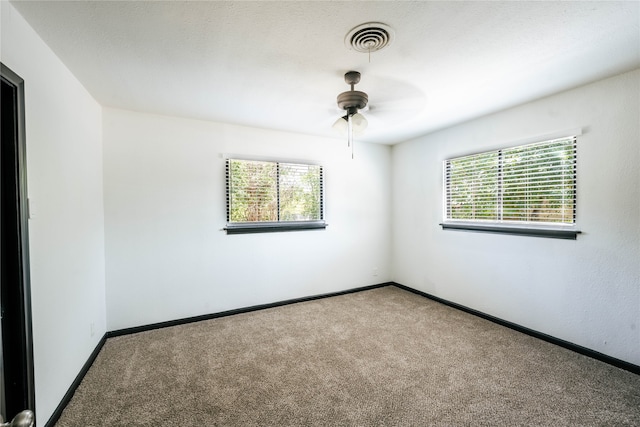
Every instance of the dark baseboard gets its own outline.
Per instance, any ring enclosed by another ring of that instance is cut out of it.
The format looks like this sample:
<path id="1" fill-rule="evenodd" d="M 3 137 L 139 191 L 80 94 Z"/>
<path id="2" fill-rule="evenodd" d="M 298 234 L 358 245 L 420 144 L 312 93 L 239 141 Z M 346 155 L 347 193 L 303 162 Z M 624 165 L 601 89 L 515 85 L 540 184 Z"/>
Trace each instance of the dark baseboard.
<path id="1" fill-rule="evenodd" d="M 369 290 L 382 287 L 394 285 L 393 281 L 378 284 L 329 293 L 275 302 L 236 309 L 186 318 L 179 319 L 140 326 L 116 330 L 107 332 L 106 337 L 108 338 L 125 335 L 157 329 L 185 324 L 245 313 L 292 304 L 320 299 L 342 295 Z"/>
<path id="2" fill-rule="evenodd" d="M 106 333 L 98 343 L 74 380 L 59 404 L 54 411 L 45 425 L 45 427 L 53 427 L 59 419 L 63 411 L 70 401 L 78 387 L 95 360 L 105 343 L 107 338 Z"/>
<path id="3" fill-rule="evenodd" d="M 462 311 L 471 314 L 500 325 L 559 346 L 628 371 L 640 375 L 640 366 L 607 355 L 585 347 L 542 333 L 522 326 L 490 315 L 462 305 L 455 303 L 395 282 L 391 282 L 394 286 Z"/>

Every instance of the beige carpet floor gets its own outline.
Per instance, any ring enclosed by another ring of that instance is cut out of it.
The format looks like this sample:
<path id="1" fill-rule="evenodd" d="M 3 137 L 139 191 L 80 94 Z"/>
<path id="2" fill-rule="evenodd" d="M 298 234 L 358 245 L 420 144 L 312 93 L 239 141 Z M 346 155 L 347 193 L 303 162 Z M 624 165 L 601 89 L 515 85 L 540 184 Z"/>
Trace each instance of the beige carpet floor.
<path id="1" fill-rule="evenodd" d="M 640 376 L 500 326 L 395 287 L 388 287 L 108 339 L 56 426 L 61 427 L 120 426 L 524 426 L 640 426 Z"/>

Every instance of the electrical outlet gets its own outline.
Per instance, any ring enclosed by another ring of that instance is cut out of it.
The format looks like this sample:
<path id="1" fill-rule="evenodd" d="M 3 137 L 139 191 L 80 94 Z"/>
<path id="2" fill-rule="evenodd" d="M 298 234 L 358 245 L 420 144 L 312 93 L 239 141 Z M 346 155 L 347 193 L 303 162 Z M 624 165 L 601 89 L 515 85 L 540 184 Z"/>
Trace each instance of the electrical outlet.
<path id="1" fill-rule="evenodd" d="M 95 324 L 96 323 L 92 322 L 90 324 L 90 336 L 93 337 L 95 333 Z"/>
<path id="2" fill-rule="evenodd" d="M 376 277 L 378 276 L 378 268 L 376 267 L 374 267 L 372 273 L 373 276 Z"/>

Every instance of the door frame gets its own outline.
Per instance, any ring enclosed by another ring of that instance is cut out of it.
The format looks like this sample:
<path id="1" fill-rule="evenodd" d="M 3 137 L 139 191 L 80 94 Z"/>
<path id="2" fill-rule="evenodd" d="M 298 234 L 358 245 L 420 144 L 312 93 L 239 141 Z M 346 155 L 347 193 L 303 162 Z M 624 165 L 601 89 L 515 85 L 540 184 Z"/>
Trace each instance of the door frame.
<path id="1" fill-rule="evenodd" d="M 17 206 L 9 207 L 17 216 L 18 246 L 17 251 L 20 292 L 18 304 L 20 304 L 19 315 L 7 316 L 2 319 L 0 333 L 6 330 L 5 336 L 1 337 L 0 344 L 6 346 L 0 350 L 4 372 L 18 370 L 19 385 L 12 391 L 21 394 L 21 404 L 16 403 L 10 404 L 6 401 L 7 384 L 2 384 L 4 401 L 0 402 L 9 420 L 23 409 L 29 409 L 35 412 L 35 391 L 33 347 L 31 297 L 30 280 L 29 246 L 28 223 L 28 202 L 26 160 L 25 119 L 25 101 L 24 80 L 5 65 L 0 62 L 0 76 L 2 80 L 12 86 L 15 96 L 14 100 L 15 146 L 16 164 L 15 179 L 17 186 Z M 19 353 L 16 358 L 18 366 L 7 366 L 4 361 L 8 348 L 7 344 L 11 345 L 10 351 Z M 6 207 L 2 208 L 6 213 Z"/>

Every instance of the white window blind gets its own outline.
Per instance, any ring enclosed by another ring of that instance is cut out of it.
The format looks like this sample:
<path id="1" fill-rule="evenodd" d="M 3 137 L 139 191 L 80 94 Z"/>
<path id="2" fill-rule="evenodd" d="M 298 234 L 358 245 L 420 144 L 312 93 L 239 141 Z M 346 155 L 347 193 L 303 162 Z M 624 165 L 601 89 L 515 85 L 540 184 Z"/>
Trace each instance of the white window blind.
<path id="1" fill-rule="evenodd" d="M 283 228 L 319 228 L 325 226 L 324 222 L 323 167 L 318 165 L 234 159 L 226 160 L 227 231 L 233 228 L 253 229 L 249 232 L 270 231 L 279 231 Z"/>
<path id="2" fill-rule="evenodd" d="M 457 221 L 502 224 L 551 225 L 574 225 L 576 217 L 576 137 L 559 139 L 450 159 L 444 161 L 444 211 L 445 223 Z"/>

